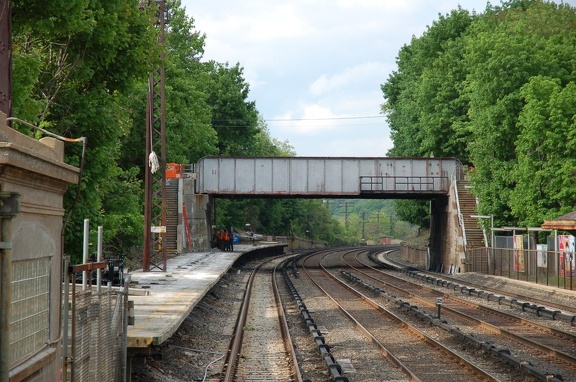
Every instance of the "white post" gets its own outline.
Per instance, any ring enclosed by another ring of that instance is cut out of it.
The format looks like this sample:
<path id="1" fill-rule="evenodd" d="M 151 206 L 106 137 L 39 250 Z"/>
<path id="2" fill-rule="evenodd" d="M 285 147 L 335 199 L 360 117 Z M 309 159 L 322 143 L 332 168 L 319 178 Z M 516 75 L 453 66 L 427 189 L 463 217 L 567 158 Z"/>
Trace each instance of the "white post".
<path id="1" fill-rule="evenodd" d="M 555 271 L 558 282 L 558 286 L 559 288 L 560 280 L 560 261 L 558 239 L 558 229 L 554 230 L 554 238 L 555 258 L 556 267 Z"/>
<path id="2" fill-rule="evenodd" d="M 492 261 L 494 265 L 493 269 L 495 274 L 496 266 L 496 261 L 494 253 L 494 247 L 495 249 L 494 240 L 494 215 L 490 215 L 491 224 L 490 237 L 490 250 L 489 268 L 490 270 L 491 265 L 490 261 Z"/>
<path id="3" fill-rule="evenodd" d="M 103 228 L 102 226 L 98 226 L 98 233 L 97 254 L 97 262 L 101 262 L 103 260 L 102 257 L 102 250 L 103 232 Z M 97 288 L 99 294 L 101 291 L 102 271 L 103 270 L 99 268 L 97 271 Z"/>
<path id="4" fill-rule="evenodd" d="M 84 232 L 83 253 L 83 264 L 89 263 L 88 262 L 88 257 L 89 235 L 89 219 L 84 219 Z M 88 273 L 87 271 L 83 271 L 83 284 L 82 288 L 84 291 L 87 287 L 88 283 Z"/>

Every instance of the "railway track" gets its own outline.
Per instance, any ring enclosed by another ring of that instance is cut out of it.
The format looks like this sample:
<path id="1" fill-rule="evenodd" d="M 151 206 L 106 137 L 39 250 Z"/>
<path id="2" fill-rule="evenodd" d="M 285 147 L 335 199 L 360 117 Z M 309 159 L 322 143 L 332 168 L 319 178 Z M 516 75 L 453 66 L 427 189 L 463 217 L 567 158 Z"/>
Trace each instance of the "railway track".
<path id="1" fill-rule="evenodd" d="M 277 265 L 282 260 L 278 258 L 262 263 L 252 273 L 249 279 L 243 303 L 238 318 L 226 364 L 226 368 L 223 381 L 228 382 L 240 381 L 245 382 L 257 381 L 282 382 L 291 381 L 302 382 L 286 320 L 283 311 L 275 275 Z"/>
<path id="2" fill-rule="evenodd" d="M 530 308 L 542 309 L 544 307 L 556 314 L 555 319 L 563 319 L 570 322 L 573 326 L 576 326 L 576 306 L 573 302 L 574 298 L 574 293 L 560 288 L 531 283 L 520 280 L 516 284 L 509 279 L 494 278 L 488 275 L 476 274 L 476 282 L 467 281 L 457 275 L 443 274 L 440 275 L 442 279 L 460 286 L 465 286 L 469 289 L 477 289 L 483 291 L 487 295 L 492 294 L 498 297 L 502 292 L 500 283 L 506 285 L 506 295 L 509 301 L 514 300 L 517 304 L 521 301 L 530 301 Z M 398 251 L 386 251 L 386 261 L 401 268 L 406 268 L 408 265 L 396 257 L 390 256 Z M 436 273 L 423 271 L 417 271 L 423 275 L 428 275 L 433 278 L 440 276 Z M 375 256 L 370 256 L 372 261 Z M 544 314 L 548 312 L 541 312 Z"/>
<path id="3" fill-rule="evenodd" d="M 404 380 L 435 381 L 459 380 L 474 381 L 481 381 L 500 380 L 478 366 L 473 364 L 456 352 L 441 344 L 430 336 L 405 322 L 390 311 L 372 302 L 367 298 L 335 278 L 327 268 L 338 266 L 334 263 L 328 264 L 322 263 L 322 259 L 329 258 L 335 254 L 327 253 L 321 256 L 311 256 L 302 262 L 302 266 L 309 279 L 319 287 L 333 302 L 358 330 L 365 334 L 378 350 L 387 360 L 387 365 L 382 360 L 372 359 L 371 363 L 382 362 L 380 380 L 390 380 L 387 371 L 395 367 L 404 371 Z M 357 369 L 369 367 L 367 364 L 356 365 Z M 437 362 L 440 357 L 443 362 Z"/>
<path id="4" fill-rule="evenodd" d="M 566 320 L 561 322 L 550 317 L 540 317 L 510 304 L 502 304 L 432 282 L 433 276 L 416 277 L 411 274 L 384 270 L 372 260 L 371 249 L 364 248 L 326 250 L 299 255 L 293 255 L 240 265 L 227 281 L 236 280 L 229 317 L 210 317 L 210 325 L 217 326 L 222 319 L 223 336 L 233 339 L 227 352 L 221 340 L 216 348 L 229 356 L 207 368 L 211 382 L 248 381 L 380 382 L 419 381 L 505 381 L 510 382 L 561 381 L 576 380 L 574 357 L 576 327 Z M 441 318 L 437 316 L 437 298 L 443 301 Z M 185 361 L 201 361 L 204 357 L 187 355 Z M 208 296 L 211 300 L 201 307 L 210 308 L 214 297 Z M 230 329 L 237 313 L 236 330 Z M 180 344 L 183 352 L 190 348 L 185 344 Z M 480 286 L 469 286 L 467 290 L 476 290 Z M 218 295 L 229 288 L 219 288 Z M 536 322 L 524 321 L 531 316 Z"/>
<path id="5" fill-rule="evenodd" d="M 433 314 L 437 307 L 433 302 L 442 297 L 442 318 L 455 325 L 466 334 L 482 338 L 485 343 L 492 343 L 512 353 L 524 363 L 528 365 L 538 365 L 532 368 L 542 381 L 546 378 L 559 378 L 570 376 L 568 380 L 573 380 L 576 363 L 576 338 L 573 333 L 557 329 L 545 324 L 554 322 L 550 319 L 541 319 L 537 322 L 510 312 L 512 309 L 496 305 L 499 309 L 486 307 L 473 299 L 459 297 L 456 293 L 450 294 L 426 284 L 418 283 L 412 279 L 404 279 L 388 272 L 383 272 L 372 267 L 364 261 L 358 261 L 359 253 L 348 255 L 344 262 L 377 288 L 382 288 L 389 291 L 399 298 L 403 298 Z M 571 324 L 565 323 L 566 329 L 572 329 Z"/>

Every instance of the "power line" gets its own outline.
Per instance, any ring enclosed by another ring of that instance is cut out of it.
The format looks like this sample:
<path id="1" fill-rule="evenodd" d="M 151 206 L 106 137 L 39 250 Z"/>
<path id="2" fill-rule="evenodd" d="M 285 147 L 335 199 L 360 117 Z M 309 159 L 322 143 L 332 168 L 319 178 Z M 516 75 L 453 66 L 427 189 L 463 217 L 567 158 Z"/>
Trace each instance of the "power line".
<path id="1" fill-rule="evenodd" d="M 374 126 L 381 126 L 383 123 L 365 123 L 361 124 L 355 123 L 351 123 L 349 124 L 342 124 L 320 125 L 314 125 L 310 124 L 302 125 L 298 125 L 298 128 L 309 128 L 330 127 L 351 127 Z M 212 125 L 212 127 L 217 128 L 241 128 L 254 127 L 251 125 Z M 284 127 L 281 125 L 271 125 L 270 127 Z"/>
<path id="2" fill-rule="evenodd" d="M 263 121 L 268 122 L 279 122 L 302 121 L 309 121 L 332 120 L 339 120 L 362 119 L 382 118 L 386 118 L 386 116 L 385 115 L 380 115 L 376 116 L 368 116 L 346 117 L 342 117 L 320 118 L 305 118 L 283 119 L 266 119 Z"/>

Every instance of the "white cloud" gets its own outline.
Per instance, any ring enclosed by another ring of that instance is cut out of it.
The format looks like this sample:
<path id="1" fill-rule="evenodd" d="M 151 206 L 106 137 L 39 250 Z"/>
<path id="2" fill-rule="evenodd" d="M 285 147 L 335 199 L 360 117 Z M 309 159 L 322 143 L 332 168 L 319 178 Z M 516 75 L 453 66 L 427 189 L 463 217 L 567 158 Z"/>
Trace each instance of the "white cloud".
<path id="1" fill-rule="evenodd" d="M 273 8 L 262 12 L 257 20 L 249 19 L 248 39 L 255 42 L 276 43 L 280 40 L 304 37 L 308 37 L 316 33 L 314 26 L 307 22 L 308 20 L 304 15 L 299 13 L 290 3 L 273 6 Z"/>
<path id="2" fill-rule="evenodd" d="M 324 131 L 334 129 L 336 126 L 335 122 L 340 116 L 334 114 L 329 108 L 321 106 L 317 104 L 303 105 L 295 113 L 288 113 L 273 119 L 268 122 L 269 126 L 273 129 L 283 133 L 288 133 L 296 135 L 311 136 L 320 134 Z"/>
<path id="3" fill-rule="evenodd" d="M 384 64 L 377 62 L 366 62 L 347 68 L 343 71 L 332 75 L 323 74 L 310 85 L 309 89 L 312 95 L 318 96 L 326 93 L 349 85 L 353 86 L 361 81 L 363 82 L 367 80 L 378 81 L 390 67 Z"/>
<path id="4" fill-rule="evenodd" d="M 344 8 L 355 9 L 360 9 L 364 8 L 388 12 L 405 12 L 412 11 L 416 10 L 418 6 L 421 6 L 421 2 L 414 0 L 407 1 L 397 0 L 338 0 L 337 3 L 340 6 Z"/>
<path id="5" fill-rule="evenodd" d="M 445 14 L 462 3 L 463 9 L 484 11 L 486 0 L 341 0 L 216 0 L 204 1 L 182 0 L 188 14 L 195 19 L 197 28 L 207 34 L 205 58 L 233 64 L 239 62 L 244 69 L 244 77 L 250 85 L 250 96 L 265 119 L 299 119 L 290 121 L 268 121 L 271 136 L 282 141 L 288 140 L 299 155 L 330 156 L 382 156 L 391 146 L 386 118 L 366 119 L 341 119 L 345 117 L 375 116 L 380 114 L 380 106 L 384 101 L 380 87 L 396 67 L 396 58 L 402 45 L 409 43 L 413 35 L 420 36 L 438 17 L 438 13 Z"/>

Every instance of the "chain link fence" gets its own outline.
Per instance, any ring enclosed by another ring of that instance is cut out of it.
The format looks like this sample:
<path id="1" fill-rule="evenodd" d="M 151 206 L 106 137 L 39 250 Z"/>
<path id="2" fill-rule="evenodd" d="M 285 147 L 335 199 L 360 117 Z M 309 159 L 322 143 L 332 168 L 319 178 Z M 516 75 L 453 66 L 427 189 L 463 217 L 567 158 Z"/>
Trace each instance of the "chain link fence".
<path id="1" fill-rule="evenodd" d="M 65 381 L 76 382 L 115 381 L 125 381 L 127 367 L 126 362 L 126 342 L 128 319 L 128 282 L 124 281 L 124 286 L 114 287 L 109 283 L 107 287 L 101 287 L 92 283 L 86 285 L 76 283 L 84 272 L 92 273 L 94 269 L 101 269 L 107 266 L 106 262 L 86 264 L 70 267 L 69 275 L 72 287 L 65 305 L 69 307 L 65 319 L 65 332 L 69 335 L 64 347 L 66 368 Z"/>

